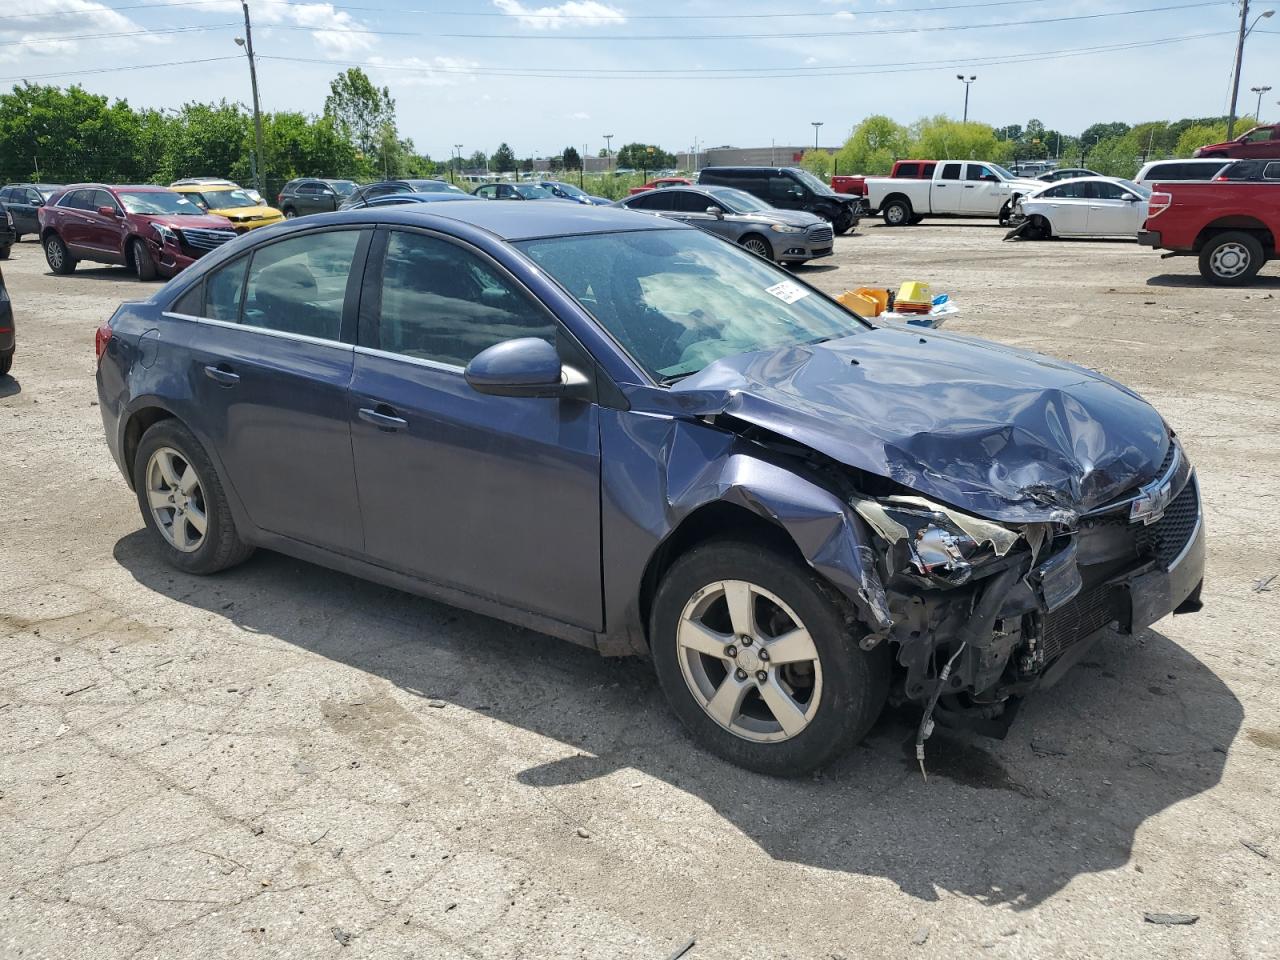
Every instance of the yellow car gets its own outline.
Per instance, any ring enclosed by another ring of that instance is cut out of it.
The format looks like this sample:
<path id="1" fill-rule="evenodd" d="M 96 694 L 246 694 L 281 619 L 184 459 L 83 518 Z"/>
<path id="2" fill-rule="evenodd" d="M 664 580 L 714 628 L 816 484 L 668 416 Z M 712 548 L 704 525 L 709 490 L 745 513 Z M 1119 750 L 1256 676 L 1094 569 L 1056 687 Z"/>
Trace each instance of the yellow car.
<path id="1" fill-rule="evenodd" d="M 209 213 L 225 217 L 231 221 L 234 230 L 239 233 L 278 222 L 284 219 L 284 214 L 278 209 L 265 205 L 257 194 L 230 181 L 208 181 L 196 183 L 179 181 L 171 186 L 173 190 L 186 196 Z"/>

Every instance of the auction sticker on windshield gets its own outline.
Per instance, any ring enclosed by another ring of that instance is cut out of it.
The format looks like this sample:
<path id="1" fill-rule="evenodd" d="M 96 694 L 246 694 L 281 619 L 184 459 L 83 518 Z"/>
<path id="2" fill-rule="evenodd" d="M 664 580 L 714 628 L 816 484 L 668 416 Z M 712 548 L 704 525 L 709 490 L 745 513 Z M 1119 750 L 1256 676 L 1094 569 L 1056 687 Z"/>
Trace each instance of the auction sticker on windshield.
<path id="1" fill-rule="evenodd" d="M 764 289 L 766 292 L 787 304 L 792 304 L 809 295 L 809 291 L 790 280 L 785 280 Z"/>

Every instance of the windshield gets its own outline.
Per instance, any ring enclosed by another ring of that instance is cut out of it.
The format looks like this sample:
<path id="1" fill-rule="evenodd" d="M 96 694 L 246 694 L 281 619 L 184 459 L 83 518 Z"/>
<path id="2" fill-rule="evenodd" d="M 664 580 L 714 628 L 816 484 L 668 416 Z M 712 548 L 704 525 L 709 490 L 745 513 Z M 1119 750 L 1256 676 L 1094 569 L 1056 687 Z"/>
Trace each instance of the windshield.
<path id="1" fill-rule="evenodd" d="M 1016 179 L 1015 175 L 1006 169 L 996 164 L 989 162 L 983 162 L 988 169 L 997 174 L 1001 179 L 1008 180 Z"/>
<path id="2" fill-rule="evenodd" d="M 518 194 L 526 199 L 541 199 L 550 198 L 554 196 L 551 192 L 541 187 L 531 184 L 517 184 L 512 187 Z"/>
<path id="3" fill-rule="evenodd" d="M 1130 180 L 1120 178 L 1116 181 L 1144 199 L 1150 199 L 1153 191 L 1149 188 L 1138 184 Z"/>
<path id="4" fill-rule="evenodd" d="M 227 209 L 258 206 L 260 202 L 253 197 L 248 190 L 240 189 L 227 189 L 214 191 L 208 190 L 197 193 L 186 194 L 191 197 L 203 199 L 208 209 Z"/>
<path id="5" fill-rule="evenodd" d="M 585 192 L 577 187 L 570 184 L 557 182 L 555 186 L 558 190 L 568 196 L 576 199 L 585 198 L 588 196 Z"/>
<path id="6" fill-rule="evenodd" d="M 335 190 L 338 195 L 345 197 L 352 195 L 357 190 L 357 184 L 348 180 L 334 180 L 325 182 Z"/>
<path id="7" fill-rule="evenodd" d="M 711 192 L 715 198 L 729 208 L 731 212 L 741 214 L 774 210 L 771 206 L 750 194 L 734 188 L 718 188 Z"/>
<path id="8" fill-rule="evenodd" d="M 796 169 L 792 172 L 816 194 L 827 196 L 834 195 L 834 191 L 825 183 L 808 171 L 801 169 Z"/>
<path id="9" fill-rule="evenodd" d="M 189 198 L 175 192 L 160 191 L 136 192 L 122 191 L 117 194 L 128 213 L 146 215 L 176 215 L 203 216 L 206 212 Z"/>
<path id="10" fill-rule="evenodd" d="M 577 299 L 654 379 L 667 383 L 697 372 L 718 359 L 744 353 L 849 336 L 867 329 L 850 313 L 791 278 L 786 272 L 710 234 L 697 230 L 641 230 L 632 232 L 526 240 L 515 244 Z"/>

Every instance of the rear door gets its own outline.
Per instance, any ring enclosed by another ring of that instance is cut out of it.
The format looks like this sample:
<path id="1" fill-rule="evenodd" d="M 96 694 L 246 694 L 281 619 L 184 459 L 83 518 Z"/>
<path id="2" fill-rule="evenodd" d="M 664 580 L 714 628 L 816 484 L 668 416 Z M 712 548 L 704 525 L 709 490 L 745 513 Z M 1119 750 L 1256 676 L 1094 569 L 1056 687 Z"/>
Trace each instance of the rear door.
<path id="1" fill-rule="evenodd" d="M 198 428 L 217 450 L 229 481 L 255 525 L 272 533 L 339 552 L 358 555 L 363 545 L 351 448 L 347 392 L 351 381 L 358 278 L 371 230 L 332 228 L 299 233 L 261 246 L 210 273 L 203 282 L 202 322 L 194 325 L 190 378 L 200 413 Z"/>
<path id="2" fill-rule="evenodd" d="M 944 164 L 932 184 L 930 204 L 931 212 L 945 214 L 959 214 L 963 208 L 963 164 L 956 162 Z"/>
<path id="3" fill-rule="evenodd" d="M 1089 181 L 1068 181 L 1051 188 L 1042 194 L 1043 198 L 1052 200 L 1047 215 L 1054 234 L 1067 236 L 1084 234 L 1088 231 L 1089 206 L 1094 194 L 1094 184 Z"/>
<path id="4" fill-rule="evenodd" d="M 452 238 L 420 230 L 380 231 L 362 293 L 360 335 L 349 411 L 367 553 L 374 562 L 475 595 L 594 630 L 602 626 L 600 547 L 600 465 L 598 407 L 586 400 L 496 397 L 476 393 L 463 379 L 464 366 L 485 347 L 516 337 L 541 337 L 557 344 L 564 359 L 583 370 L 590 362 L 546 309 L 490 257 Z"/>

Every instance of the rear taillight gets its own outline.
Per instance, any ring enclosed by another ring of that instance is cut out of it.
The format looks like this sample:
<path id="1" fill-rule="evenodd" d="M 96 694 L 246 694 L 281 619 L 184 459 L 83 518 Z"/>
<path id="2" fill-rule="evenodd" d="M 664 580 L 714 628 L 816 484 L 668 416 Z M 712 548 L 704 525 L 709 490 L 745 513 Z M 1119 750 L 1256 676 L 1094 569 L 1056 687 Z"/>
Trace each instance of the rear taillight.
<path id="1" fill-rule="evenodd" d="M 113 332 L 109 321 L 104 321 L 97 329 L 95 333 L 95 351 L 97 360 L 100 361 L 106 350 L 109 342 L 112 338 Z"/>
<path id="2" fill-rule="evenodd" d="M 1154 218 L 1168 209 L 1172 202 L 1172 195 L 1164 192 L 1155 192 L 1151 195 L 1148 205 L 1148 219 Z"/>
<path id="3" fill-rule="evenodd" d="M 277 205 L 279 205 L 283 203 L 283 193 L 279 193 L 277 197 Z"/>

